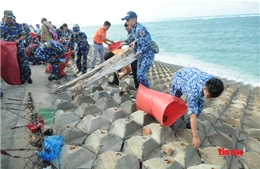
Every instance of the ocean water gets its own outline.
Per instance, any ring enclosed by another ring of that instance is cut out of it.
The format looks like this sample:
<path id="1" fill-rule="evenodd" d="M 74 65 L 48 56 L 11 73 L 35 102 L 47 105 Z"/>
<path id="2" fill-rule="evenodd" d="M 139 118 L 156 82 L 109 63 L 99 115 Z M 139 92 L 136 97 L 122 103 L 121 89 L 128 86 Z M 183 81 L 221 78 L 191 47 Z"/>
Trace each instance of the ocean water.
<path id="1" fill-rule="evenodd" d="M 155 60 L 182 66 L 196 67 L 199 69 L 219 77 L 237 81 L 256 86 L 260 86 L 260 33 L 260 15 L 257 14 L 253 15 L 238 15 L 226 16 L 204 17 L 173 19 L 166 19 L 150 21 L 140 21 L 148 30 L 153 38 L 158 44 L 161 52 L 155 55 Z M 127 33 L 123 26 L 124 22 L 122 20 L 122 24 L 115 24 L 111 26 L 107 33 L 107 38 L 117 41 L 126 39 Z M 81 31 L 83 31 L 87 34 L 89 43 L 93 43 L 93 37 L 96 30 L 99 26 L 81 26 Z"/>

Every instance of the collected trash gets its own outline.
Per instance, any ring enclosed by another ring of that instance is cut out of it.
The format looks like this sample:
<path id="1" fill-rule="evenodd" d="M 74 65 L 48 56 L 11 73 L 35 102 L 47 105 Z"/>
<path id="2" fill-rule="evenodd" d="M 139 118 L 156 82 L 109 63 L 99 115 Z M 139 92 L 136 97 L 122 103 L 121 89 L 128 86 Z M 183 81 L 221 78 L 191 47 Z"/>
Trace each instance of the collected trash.
<path id="1" fill-rule="evenodd" d="M 47 125 L 52 124 L 53 122 L 54 117 L 55 113 L 54 109 L 52 108 L 43 108 L 40 110 L 39 117 L 42 117 Z"/>
<path id="2" fill-rule="evenodd" d="M 34 133 L 44 126 L 45 123 L 43 119 L 41 118 L 43 117 L 40 117 L 36 120 L 38 121 L 34 124 L 35 123 L 31 122 L 27 125 L 27 127 L 30 131 Z"/>
<path id="3" fill-rule="evenodd" d="M 49 136 L 44 139 L 43 150 L 39 152 L 37 150 L 36 153 L 39 157 L 45 161 L 51 161 L 56 158 L 59 154 L 61 150 L 61 147 L 64 141 L 63 137 L 60 135 L 57 135 L 53 136 Z"/>

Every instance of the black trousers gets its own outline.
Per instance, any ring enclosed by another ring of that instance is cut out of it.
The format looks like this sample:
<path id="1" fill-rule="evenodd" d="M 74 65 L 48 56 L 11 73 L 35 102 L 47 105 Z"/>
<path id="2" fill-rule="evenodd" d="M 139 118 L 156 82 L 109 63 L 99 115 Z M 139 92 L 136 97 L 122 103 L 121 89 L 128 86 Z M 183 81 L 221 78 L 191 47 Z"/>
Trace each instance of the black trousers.
<path id="1" fill-rule="evenodd" d="M 139 85 L 139 81 L 137 79 L 137 60 L 135 60 L 135 61 L 131 63 L 131 65 L 133 76 L 136 89 L 138 89 Z"/>

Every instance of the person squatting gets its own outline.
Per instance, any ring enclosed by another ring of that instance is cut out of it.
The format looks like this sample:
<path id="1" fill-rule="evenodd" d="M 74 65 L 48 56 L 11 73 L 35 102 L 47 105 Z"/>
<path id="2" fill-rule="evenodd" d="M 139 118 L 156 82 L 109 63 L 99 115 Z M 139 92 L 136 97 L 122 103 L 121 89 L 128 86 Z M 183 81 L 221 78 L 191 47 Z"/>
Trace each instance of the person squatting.
<path id="1" fill-rule="evenodd" d="M 58 70 L 59 64 L 60 62 L 64 64 L 65 66 L 69 66 L 65 61 L 65 54 L 68 48 L 68 46 L 66 45 L 64 45 L 59 42 L 53 40 L 49 40 L 51 41 L 46 42 L 42 45 L 37 48 L 36 53 L 37 57 L 37 61 L 41 61 L 50 63 L 52 68 L 50 76 L 48 78 L 49 81 L 57 80 L 61 78 L 63 78 L 58 76 Z"/>

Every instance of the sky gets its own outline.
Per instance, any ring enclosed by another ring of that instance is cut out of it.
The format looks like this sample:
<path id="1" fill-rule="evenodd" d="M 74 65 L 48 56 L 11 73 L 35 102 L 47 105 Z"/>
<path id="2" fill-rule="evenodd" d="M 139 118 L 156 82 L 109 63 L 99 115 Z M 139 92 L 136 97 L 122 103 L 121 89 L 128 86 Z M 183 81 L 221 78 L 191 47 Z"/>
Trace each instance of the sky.
<path id="1" fill-rule="evenodd" d="M 62 23 L 66 23 L 69 25 L 76 23 L 83 26 L 92 25 L 102 25 L 107 20 L 111 22 L 111 24 L 121 24 L 124 22 L 120 19 L 125 16 L 128 11 L 135 11 L 138 16 L 138 22 L 145 21 L 159 20 L 169 18 L 195 17 L 202 16 L 231 15 L 236 14 L 259 14 L 259 1 L 254 1 L 250 0 L 244 1 L 225 1 L 221 0 L 217 1 L 210 0 L 204 1 L 195 1 L 173 0 L 133 0 L 129 1 L 123 0 L 64 0 L 46 0 L 42 1 L 30 0 L 14 0 L 11 5 L 8 1 L 1 2 L 0 10 L 3 16 L 4 10 L 12 10 L 18 23 L 25 23 L 35 26 L 38 22 L 40 25 L 41 18 L 45 17 L 49 21 L 53 24 L 59 27 Z"/>

